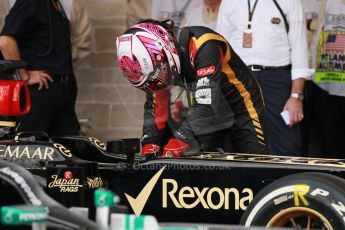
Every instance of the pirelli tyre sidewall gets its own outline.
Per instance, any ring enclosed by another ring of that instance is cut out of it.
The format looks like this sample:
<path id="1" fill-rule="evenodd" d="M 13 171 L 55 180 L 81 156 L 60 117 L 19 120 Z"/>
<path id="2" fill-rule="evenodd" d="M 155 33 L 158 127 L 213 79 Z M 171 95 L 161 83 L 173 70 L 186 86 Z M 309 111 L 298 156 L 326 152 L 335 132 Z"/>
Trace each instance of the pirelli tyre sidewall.
<path id="1" fill-rule="evenodd" d="M 257 194 L 244 213 L 240 223 L 246 227 L 255 226 L 278 227 L 287 227 L 279 225 L 277 219 L 294 213 L 310 215 L 319 219 L 331 229 L 345 229 L 345 180 L 339 177 L 333 175 L 321 173 L 299 173 L 279 179 L 266 187 Z"/>

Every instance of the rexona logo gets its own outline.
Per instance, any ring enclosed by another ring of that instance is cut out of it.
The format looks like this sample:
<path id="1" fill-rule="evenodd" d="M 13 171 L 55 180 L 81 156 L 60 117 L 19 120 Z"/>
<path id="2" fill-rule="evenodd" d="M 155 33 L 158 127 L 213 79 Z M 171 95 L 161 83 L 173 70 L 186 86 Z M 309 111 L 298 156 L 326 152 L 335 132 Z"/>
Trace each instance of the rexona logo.
<path id="1" fill-rule="evenodd" d="M 253 199 L 253 191 L 249 188 L 245 188 L 240 191 L 235 188 L 203 187 L 205 188 L 184 186 L 180 187 L 175 179 L 162 179 L 162 208 L 169 208 L 173 207 L 183 209 L 192 209 L 196 207 L 202 207 L 205 209 L 210 209 L 217 210 L 222 209 L 227 210 L 231 209 L 238 210 L 245 210 L 249 204 Z M 125 194 L 135 214 L 139 217 L 153 189 L 157 183 L 160 176 L 166 167 L 164 167 L 154 175 L 141 191 L 138 196 L 134 198 L 127 194 Z"/>
<path id="2" fill-rule="evenodd" d="M 178 208 L 192 209 L 199 205 L 200 205 L 205 209 L 211 209 L 216 210 L 223 209 L 227 210 L 231 209 L 238 210 L 246 210 L 247 206 L 253 199 L 253 194 L 252 190 L 248 188 L 244 188 L 241 192 L 235 188 L 226 188 L 222 189 L 218 187 L 206 187 L 202 188 L 185 186 L 180 188 L 175 180 L 171 179 L 163 179 L 163 208 L 168 208 L 168 201 L 170 200 L 175 207 Z M 169 191 L 168 186 L 172 188 Z"/>

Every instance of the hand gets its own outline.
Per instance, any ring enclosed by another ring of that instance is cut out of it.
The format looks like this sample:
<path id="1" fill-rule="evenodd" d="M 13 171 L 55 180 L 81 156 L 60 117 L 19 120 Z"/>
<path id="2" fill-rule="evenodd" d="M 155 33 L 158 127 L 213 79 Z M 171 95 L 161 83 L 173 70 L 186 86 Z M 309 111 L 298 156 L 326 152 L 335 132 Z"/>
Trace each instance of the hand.
<path id="1" fill-rule="evenodd" d="M 53 80 L 51 76 L 47 73 L 44 71 L 28 71 L 28 75 L 29 81 L 28 79 L 27 84 L 32 85 L 37 84 L 39 85 L 38 89 L 40 90 L 43 88 L 49 89 L 48 81 L 53 82 Z"/>
<path id="2" fill-rule="evenodd" d="M 180 140 L 175 138 L 171 138 L 168 142 L 166 146 L 164 148 L 163 155 L 161 156 L 166 157 L 181 157 L 183 152 L 189 149 L 190 149 L 190 145 Z"/>
<path id="3" fill-rule="evenodd" d="M 156 155 L 160 153 L 160 146 L 156 144 L 146 144 L 142 147 L 141 156 L 144 157 L 149 156 Z"/>
<path id="4" fill-rule="evenodd" d="M 283 110 L 285 111 L 286 109 L 289 113 L 290 117 L 290 124 L 289 126 L 291 127 L 300 122 L 303 120 L 303 105 L 302 101 L 296 98 L 294 98 L 290 97 L 287 101 L 285 105 Z"/>

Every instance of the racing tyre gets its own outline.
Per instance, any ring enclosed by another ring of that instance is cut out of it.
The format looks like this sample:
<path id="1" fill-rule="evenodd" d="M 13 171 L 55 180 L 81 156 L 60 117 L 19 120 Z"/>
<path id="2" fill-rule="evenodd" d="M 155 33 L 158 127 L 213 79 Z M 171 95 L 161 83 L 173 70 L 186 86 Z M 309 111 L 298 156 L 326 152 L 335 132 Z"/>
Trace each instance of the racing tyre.
<path id="1" fill-rule="evenodd" d="M 246 227 L 255 226 L 264 226 L 268 228 L 281 227 L 299 229 L 311 229 L 334 230 L 345 229 L 345 180 L 339 177 L 333 175 L 321 173 L 299 173 L 279 179 L 261 190 L 247 208 L 242 217 L 240 223 Z"/>

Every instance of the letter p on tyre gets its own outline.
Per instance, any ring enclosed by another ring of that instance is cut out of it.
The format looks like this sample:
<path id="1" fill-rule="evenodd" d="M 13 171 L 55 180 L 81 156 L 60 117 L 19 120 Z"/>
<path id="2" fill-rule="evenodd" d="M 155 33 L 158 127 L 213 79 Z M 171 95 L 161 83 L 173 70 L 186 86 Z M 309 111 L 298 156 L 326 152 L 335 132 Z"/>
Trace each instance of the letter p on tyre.
<path id="1" fill-rule="evenodd" d="M 264 226 L 268 228 L 279 227 L 298 229 L 323 229 L 332 230 L 345 229 L 345 180 L 339 177 L 330 174 L 316 173 L 299 173 L 279 179 L 261 190 L 250 204 L 244 213 L 241 219 L 241 224 L 246 227 L 255 226 Z"/>

